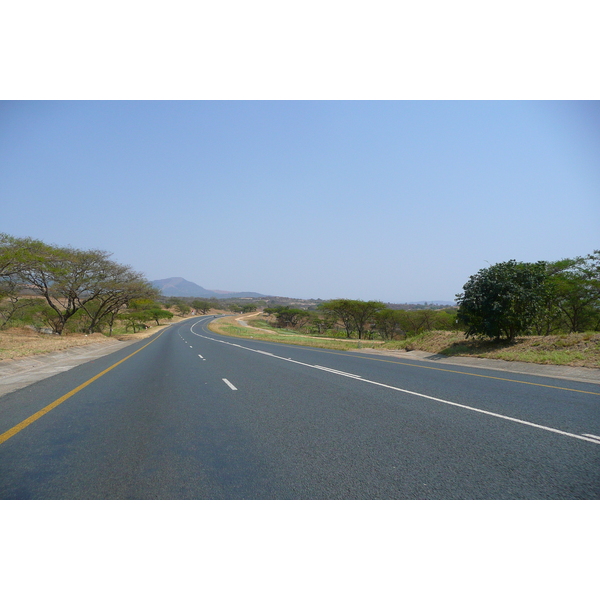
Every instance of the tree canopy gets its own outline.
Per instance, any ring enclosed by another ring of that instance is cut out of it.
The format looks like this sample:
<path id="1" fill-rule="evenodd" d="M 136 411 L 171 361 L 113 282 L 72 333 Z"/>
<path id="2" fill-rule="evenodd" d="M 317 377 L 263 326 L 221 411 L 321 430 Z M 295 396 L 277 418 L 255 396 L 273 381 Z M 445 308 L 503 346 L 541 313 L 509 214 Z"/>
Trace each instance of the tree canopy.
<path id="1" fill-rule="evenodd" d="M 481 270 L 476 274 L 470 277 L 468 282 L 463 286 L 463 292 L 456 297 L 459 307 L 457 319 L 466 326 L 466 334 L 499 339 L 503 337 L 511 341 L 518 335 L 527 333 L 544 306 L 548 292 L 546 263 L 542 261 L 535 263 L 526 263 L 510 260 Z"/>
<path id="2" fill-rule="evenodd" d="M 549 275 L 549 286 L 553 311 L 548 317 L 556 320 L 559 328 L 565 328 L 560 321 L 572 332 L 580 332 L 593 329 L 598 329 L 600 325 L 600 250 L 596 251 L 584 257 L 579 257 L 557 261 L 548 265 Z"/>
<path id="3" fill-rule="evenodd" d="M 0 287 L 15 305 L 22 301 L 21 296 L 26 293 L 44 298 L 47 308 L 45 312 L 48 323 L 56 334 L 62 334 L 68 321 L 77 314 L 85 314 L 88 319 L 88 330 L 93 333 L 101 322 L 118 313 L 127 303 L 135 298 L 156 298 L 157 292 L 140 273 L 135 272 L 130 267 L 118 264 L 110 259 L 111 254 L 101 250 L 81 250 L 68 247 L 60 247 L 29 238 L 17 238 L 0 233 Z"/>
<path id="4" fill-rule="evenodd" d="M 342 321 L 348 338 L 356 331 L 359 339 L 363 339 L 366 325 L 372 320 L 377 312 L 386 308 L 386 306 L 383 302 L 375 301 L 367 301 L 343 299 L 335 299 L 323 303 L 321 307 L 324 312 L 333 316 Z"/>

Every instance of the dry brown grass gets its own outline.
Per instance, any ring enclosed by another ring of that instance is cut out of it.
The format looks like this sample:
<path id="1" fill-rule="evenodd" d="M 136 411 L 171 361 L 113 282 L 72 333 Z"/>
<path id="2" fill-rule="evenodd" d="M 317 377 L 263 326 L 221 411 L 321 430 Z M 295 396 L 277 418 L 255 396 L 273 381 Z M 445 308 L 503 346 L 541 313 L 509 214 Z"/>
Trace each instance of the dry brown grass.
<path id="1" fill-rule="evenodd" d="M 498 342 L 484 340 L 468 339 L 461 332 L 433 331 L 422 335 L 412 340 L 408 340 L 401 345 L 408 350 L 418 350 L 450 356 L 468 356 L 515 361 L 582 367 L 600 368 L 600 332 L 576 333 L 548 336 L 527 336 L 518 338 L 513 342 Z"/>
<path id="2" fill-rule="evenodd" d="M 58 335 L 39 334 L 29 328 L 13 328 L 0 332 L 0 361 L 31 357 L 37 355 L 66 350 L 70 348 L 96 343 L 105 343 L 111 340 L 128 341 L 133 341 L 144 339 L 165 328 L 168 324 L 154 326 L 134 334 L 123 334 L 110 337 L 97 333 L 86 335 L 81 333 Z M 175 317 L 171 322 L 178 322 L 185 319 Z"/>
<path id="3" fill-rule="evenodd" d="M 108 341 L 107 337 L 99 333 L 89 335 L 79 334 L 73 334 L 60 336 L 56 335 L 39 334 L 26 328 L 14 328 L 4 331 L 0 331 L 0 361 L 29 357 L 41 354 L 69 349 L 73 347 Z"/>
<path id="4" fill-rule="evenodd" d="M 111 340 L 128 341 L 133 341 L 147 338 L 170 324 L 179 322 L 183 320 L 196 317 L 202 315 L 189 315 L 185 317 L 176 316 L 169 320 L 162 321 L 160 326 L 154 325 L 145 330 L 135 333 L 121 333 L 108 337 L 100 332 L 89 335 L 78 333 L 63 334 L 62 336 L 37 333 L 33 330 L 26 327 L 18 327 L 0 331 L 0 362 L 4 360 L 11 360 L 66 350 L 73 347 L 82 346 L 90 344 L 107 342 Z M 219 314 L 223 312 L 212 310 L 207 314 Z"/>

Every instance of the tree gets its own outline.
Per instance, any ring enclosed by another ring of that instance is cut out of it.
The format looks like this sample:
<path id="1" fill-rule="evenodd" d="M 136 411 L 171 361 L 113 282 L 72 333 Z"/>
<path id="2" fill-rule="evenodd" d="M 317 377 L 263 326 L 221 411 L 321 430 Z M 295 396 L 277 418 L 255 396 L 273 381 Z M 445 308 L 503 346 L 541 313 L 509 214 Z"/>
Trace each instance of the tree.
<path id="1" fill-rule="evenodd" d="M 43 296 L 48 304 L 52 317 L 49 321 L 55 333 L 62 334 L 67 321 L 84 305 L 95 300 L 101 291 L 97 284 L 106 278 L 106 265 L 109 254 L 98 250 L 85 251 L 48 245 L 38 241 L 32 241 L 22 250 L 17 275 L 19 282 Z"/>
<path id="2" fill-rule="evenodd" d="M 196 299 L 191 302 L 191 307 L 199 311 L 203 314 L 206 314 L 210 309 L 212 306 L 211 302 L 207 300 L 200 300 Z"/>
<path id="3" fill-rule="evenodd" d="M 0 232 L 0 279 L 5 280 L 15 275 L 18 271 L 18 266 L 20 262 L 20 256 L 23 246 L 28 242 L 34 241 L 29 239 L 19 239 Z"/>
<path id="4" fill-rule="evenodd" d="M 392 340 L 399 329 L 399 319 L 401 311 L 387 308 L 378 312 L 375 316 L 376 329 L 384 340 Z"/>
<path id="5" fill-rule="evenodd" d="M 10 321 L 18 316 L 27 305 L 29 301 L 20 299 L 20 287 L 11 277 L 0 278 L 0 328 L 5 327 Z"/>
<path id="6" fill-rule="evenodd" d="M 145 323 L 151 318 L 147 311 L 135 311 L 131 312 L 128 312 L 117 315 L 117 319 L 125 322 L 126 332 L 130 326 L 135 334 L 136 332 L 136 327 L 139 329 L 146 329 L 147 327 Z"/>
<path id="7" fill-rule="evenodd" d="M 154 297 L 157 293 L 144 279 L 142 275 L 129 268 L 109 260 L 110 253 L 99 250 L 81 250 L 50 245 L 30 238 L 16 238 L 0 233 L 0 278 L 5 286 L 9 284 L 16 290 L 26 290 L 44 298 L 48 306 L 44 317 L 56 333 L 62 334 L 68 321 L 77 313 L 85 313 L 89 320 L 88 331 L 94 331 L 101 320 L 118 311 L 130 299 L 137 296 Z"/>
<path id="8" fill-rule="evenodd" d="M 277 317 L 277 326 L 281 328 L 289 327 L 294 328 L 301 327 L 307 323 L 311 316 L 309 312 L 305 310 L 286 306 L 281 306 L 276 308 L 271 312 Z"/>
<path id="9" fill-rule="evenodd" d="M 179 299 L 175 302 L 175 306 L 179 312 L 179 313 L 181 317 L 185 317 L 187 314 L 191 312 L 191 308 L 187 303 L 180 299 Z"/>
<path id="10" fill-rule="evenodd" d="M 350 338 L 355 328 L 353 319 L 352 318 L 352 303 L 353 301 L 345 299 L 335 299 L 323 303 L 321 307 L 325 314 L 336 318 L 336 320 L 341 320 L 345 328 L 347 337 Z"/>
<path id="11" fill-rule="evenodd" d="M 157 326 L 161 325 L 160 324 L 160 319 L 166 319 L 170 320 L 174 316 L 172 312 L 158 308 L 153 308 L 145 311 L 151 319 L 155 321 Z"/>
<path id="12" fill-rule="evenodd" d="M 383 302 L 375 301 L 368 301 L 341 299 L 335 299 L 323 303 L 321 307 L 327 314 L 334 315 L 343 323 L 346 330 L 347 337 L 350 338 L 352 333 L 356 330 L 359 340 L 363 338 L 366 326 L 374 317 L 377 312 L 386 308 L 386 306 Z"/>
<path id="13" fill-rule="evenodd" d="M 544 304 L 548 292 L 546 263 L 541 261 L 536 263 L 524 263 L 511 260 L 481 270 L 463 286 L 463 293 L 457 295 L 456 299 L 459 306 L 457 317 L 467 328 L 466 337 L 474 335 L 498 339 L 504 337 L 511 341 L 518 335 L 527 333 Z"/>
<path id="14" fill-rule="evenodd" d="M 328 329 L 332 329 L 335 324 L 336 318 L 329 315 L 324 314 L 322 318 L 319 314 L 315 313 L 309 313 L 309 321 L 312 333 L 322 334 Z"/>
<path id="15" fill-rule="evenodd" d="M 561 315 L 569 332 L 580 332 L 597 328 L 600 318 L 600 251 L 596 251 L 588 256 L 562 260 L 548 264 L 550 297 L 553 310 L 552 315 L 556 316 L 557 312 Z"/>
<path id="16" fill-rule="evenodd" d="M 100 325 L 103 321 L 109 324 L 109 334 L 112 335 L 112 325 L 117 314 L 126 307 L 129 302 L 142 299 L 152 302 L 157 298 L 158 292 L 143 277 L 140 273 L 133 272 L 130 267 L 119 265 L 114 262 L 111 266 L 111 276 L 105 283 L 102 291 L 93 302 L 84 303 L 81 307 L 90 318 L 89 333 L 99 330 Z"/>

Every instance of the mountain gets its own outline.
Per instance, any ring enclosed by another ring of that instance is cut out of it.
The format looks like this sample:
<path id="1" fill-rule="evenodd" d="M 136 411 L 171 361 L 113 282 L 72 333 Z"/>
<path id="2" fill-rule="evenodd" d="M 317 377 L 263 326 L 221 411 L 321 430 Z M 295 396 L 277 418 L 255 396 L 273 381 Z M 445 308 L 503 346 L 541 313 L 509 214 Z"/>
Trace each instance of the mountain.
<path id="1" fill-rule="evenodd" d="M 173 277 L 168 279 L 156 280 L 150 282 L 154 287 L 158 289 L 163 296 L 182 297 L 211 298 L 253 298 L 264 297 L 264 295 L 254 292 L 225 292 L 206 289 L 181 277 Z"/>

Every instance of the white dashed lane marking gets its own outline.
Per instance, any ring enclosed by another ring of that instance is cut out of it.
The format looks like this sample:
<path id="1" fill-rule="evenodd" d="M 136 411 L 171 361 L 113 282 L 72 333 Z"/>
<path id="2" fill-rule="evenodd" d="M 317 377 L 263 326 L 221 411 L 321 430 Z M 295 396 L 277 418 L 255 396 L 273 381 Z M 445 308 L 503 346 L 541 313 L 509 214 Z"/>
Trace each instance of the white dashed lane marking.
<path id="1" fill-rule="evenodd" d="M 226 385 L 230 387 L 232 390 L 237 391 L 237 388 L 230 382 L 227 379 L 223 378 L 222 380 L 224 381 Z"/>

